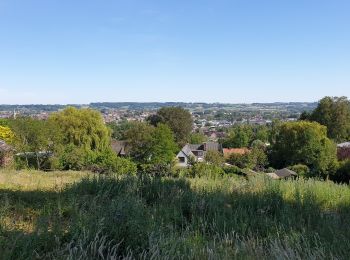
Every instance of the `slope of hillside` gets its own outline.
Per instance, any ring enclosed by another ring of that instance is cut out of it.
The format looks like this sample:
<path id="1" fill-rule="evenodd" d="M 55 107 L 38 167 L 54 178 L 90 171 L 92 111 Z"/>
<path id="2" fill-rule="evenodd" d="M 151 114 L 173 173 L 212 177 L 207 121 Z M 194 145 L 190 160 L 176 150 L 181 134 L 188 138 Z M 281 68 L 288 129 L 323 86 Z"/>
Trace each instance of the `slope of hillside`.
<path id="1" fill-rule="evenodd" d="M 145 178 L 100 177 L 86 173 L 74 172 L 58 173 L 2 171 L 0 177 L 0 259 L 31 259 L 35 258 L 64 259 L 108 259 L 125 258 L 162 259 L 167 258 L 202 259 L 230 259 L 234 258 L 265 259 L 314 259 L 331 258 L 346 259 L 350 250 L 350 190 L 349 186 L 312 180 L 278 181 L 262 178 L 249 179 L 229 177 L 216 179 L 200 178 L 188 179 L 160 178 Z"/>

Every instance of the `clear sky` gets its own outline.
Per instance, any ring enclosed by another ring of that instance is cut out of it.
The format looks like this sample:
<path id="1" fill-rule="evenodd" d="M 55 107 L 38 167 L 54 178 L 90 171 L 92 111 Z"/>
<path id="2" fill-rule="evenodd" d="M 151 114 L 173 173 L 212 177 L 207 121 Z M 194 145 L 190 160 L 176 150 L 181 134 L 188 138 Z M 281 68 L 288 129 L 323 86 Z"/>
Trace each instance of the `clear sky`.
<path id="1" fill-rule="evenodd" d="M 10 104 L 47 103 L 85 103 L 101 101 L 194 101 L 242 103 L 284 101 L 315 101 L 326 95 L 338 96 L 343 95 L 350 97 L 350 0 L 151 0 L 21 0 L 0 0 L 0 103 Z"/>

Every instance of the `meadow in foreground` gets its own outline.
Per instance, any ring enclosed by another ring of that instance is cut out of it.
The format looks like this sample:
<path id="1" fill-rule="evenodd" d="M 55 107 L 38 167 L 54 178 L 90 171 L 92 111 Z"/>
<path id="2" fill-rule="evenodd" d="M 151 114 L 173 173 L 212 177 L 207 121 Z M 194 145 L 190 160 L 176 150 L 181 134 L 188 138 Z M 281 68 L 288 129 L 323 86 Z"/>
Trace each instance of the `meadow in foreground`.
<path id="1" fill-rule="evenodd" d="M 82 172 L 55 172 L 51 173 L 3 171 L 0 176 L 0 259 L 7 259 L 187 259 L 348 259 L 350 250 L 350 186 L 315 180 L 275 181 L 261 177 L 244 178 L 235 176 L 212 179 L 204 177 L 189 179 L 136 177 L 100 176 Z"/>

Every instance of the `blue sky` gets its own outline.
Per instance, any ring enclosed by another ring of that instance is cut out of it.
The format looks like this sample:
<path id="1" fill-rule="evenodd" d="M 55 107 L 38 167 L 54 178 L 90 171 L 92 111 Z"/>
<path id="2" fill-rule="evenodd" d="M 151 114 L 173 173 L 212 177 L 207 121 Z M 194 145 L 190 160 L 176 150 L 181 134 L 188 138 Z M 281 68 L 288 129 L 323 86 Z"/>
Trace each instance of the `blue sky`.
<path id="1" fill-rule="evenodd" d="M 254 0 L 145 0 L 141 1 L 131 0 L 0 0 L 0 103 L 12 104 L 45 103 L 86 103 L 100 101 L 193 101 L 242 103 L 284 101 L 315 101 L 326 95 L 338 96 L 343 95 L 350 96 L 350 1 L 346 0 Z"/>

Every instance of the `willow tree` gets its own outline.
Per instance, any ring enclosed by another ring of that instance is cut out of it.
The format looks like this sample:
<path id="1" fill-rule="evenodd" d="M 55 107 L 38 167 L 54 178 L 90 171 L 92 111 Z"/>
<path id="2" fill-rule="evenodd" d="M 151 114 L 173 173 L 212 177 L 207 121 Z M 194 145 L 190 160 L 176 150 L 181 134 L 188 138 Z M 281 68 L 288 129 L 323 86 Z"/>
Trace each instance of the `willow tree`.
<path id="1" fill-rule="evenodd" d="M 62 111 L 51 114 L 49 121 L 53 122 L 61 133 L 62 144 L 67 146 L 72 145 L 76 147 L 81 148 L 87 151 L 92 151 L 101 152 L 106 150 L 110 148 L 110 132 L 104 123 L 102 116 L 99 112 L 91 109 L 79 109 L 72 107 L 68 107 Z"/>

